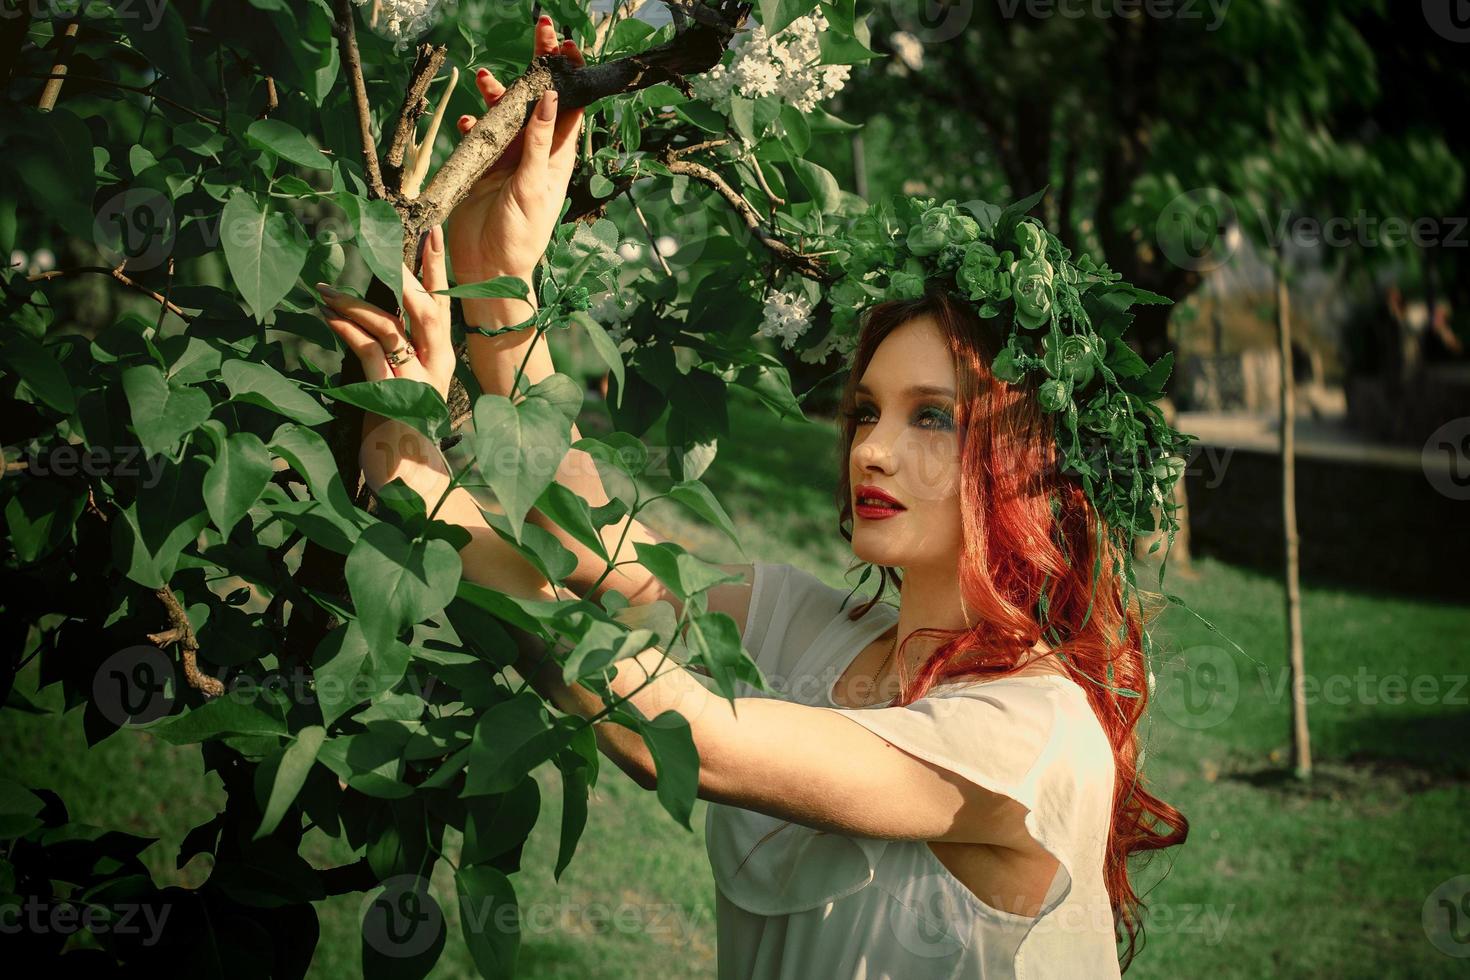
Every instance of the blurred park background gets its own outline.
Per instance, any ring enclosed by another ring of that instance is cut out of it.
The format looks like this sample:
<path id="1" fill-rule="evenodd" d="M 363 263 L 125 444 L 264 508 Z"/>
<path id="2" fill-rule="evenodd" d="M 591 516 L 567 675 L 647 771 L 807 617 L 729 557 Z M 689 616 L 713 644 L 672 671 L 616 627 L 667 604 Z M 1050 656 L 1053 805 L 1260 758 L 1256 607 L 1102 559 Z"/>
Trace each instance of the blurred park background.
<path id="1" fill-rule="evenodd" d="M 1470 960 L 1470 752 L 1470 241 L 1465 106 L 1470 103 L 1470 25 L 1456 0 L 1239 0 L 1208 1 L 881 0 L 867 5 L 873 47 L 888 56 L 859 67 L 826 109 L 863 129 L 830 136 L 813 157 L 870 200 L 893 192 L 1005 202 L 1048 186 L 1044 218 L 1075 252 L 1088 252 L 1175 305 L 1143 308 L 1133 334 L 1148 358 L 1175 352 L 1170 394 L 1177 427 L 1200 438 L 1186 475 L 1187 530 L 1169 557 L 1166 584 L 1220 632 L 1175 607 L 1156 622 L 1158 692 L 1143 734 L 1154 792 L 1190 818 L 1189 843 L 1138 867 L 1136 881 L 1148 907 L 1146 945 L 1130 976 L 1462 977 Z M 702 844 L 704 804 L 695 809 L 693 835 L 676 828 L 654 800 L 606 765 L 593 799 L 587 844 L 559 884 L 552 880 L 560 797 L 551 780 L 517 887 L 524 911 L 522 969 L 528 978 L 714 976 L 713 886 Z M 812 424 L 792 428 L 751 399 L 732 408 L 733 430 L 705 477 L 749 544 L 744 555 L 671 509 L 652 510 L 649 521 L 708 559 L 793 562 L 840 586 L 850 551 L 838 534 L 831 496 L 838 472 L 831 366 L 787 359 Z M 209 818 L 222 803 L 218 781 L 201 773 L 198 753 L 123 731 L 87 752 L 79 716 L 0 714 L 0 754 L 20 782 L 57 788 L 80 820 L 161 839 L 143 855 L 157 880 L 194 884 L 207 877 L 208 856 L 173 867 L 183 830 Z M 1294 772 L 1281 431 L 1282 407 L 1290 409 L 1300 578 L 1300 648 L 1311 777 Z M 361 895 L 326 901 L 313 977 L 359 976 Z M 598 360 L 568 332 L 555 333 L 559 367 L 598 388 Z M 451 941 L 433 976 L 473 976 L 469 957 Z M 315 834 L 305 853 L 317 865 L 339 860 L 338 843 Z M 606 410 L 592 400 L 582 429 L 606 428 Z M 1288 332 L 1289 402 L 1282 402 L 1282 329 Z M 648 2 L 635 15 L 659 24 L 667 10 Z M 20 255 L 41 271 L 54 256 Z"/>

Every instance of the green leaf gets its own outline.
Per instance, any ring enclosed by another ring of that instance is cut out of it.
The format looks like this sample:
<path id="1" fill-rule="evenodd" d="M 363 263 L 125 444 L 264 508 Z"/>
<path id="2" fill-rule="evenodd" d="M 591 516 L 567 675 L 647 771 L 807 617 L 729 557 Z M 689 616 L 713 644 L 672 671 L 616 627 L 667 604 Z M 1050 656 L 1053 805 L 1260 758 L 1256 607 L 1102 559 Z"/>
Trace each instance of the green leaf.
<path id="1" fill-rule="evenodd" d="M 308 726 L 297 733 L 294 741 L 284 749 L 275 772 L 270 796 L 260 825 L 252 839 L 259 839 L 273 832 L 303 786 L 325 737 L 325 729 L 319 726 Z"/>
<path id="2" fill-rule="evenodd" d="M 520 930 L 517 898 L 511 880 L 503 873 L 490 865 L 464 866 L 456 870 L 455 877 L 463 936 L 480 976 L 486 980 L 509 980 L 516 975 L 516 963 L 519 950 Z"/>
<path id="3" fill-rule="evenodd" d="M 742 681 L 760 690 L 769 690 L 755 665 L 744 651 L 741 642 L 740 630 L 734 619 L 725 613 L 707 612 L 694 617 L 690 621 L 687 635 L 689 644 L 695 656 L 694 661 L 706 667 L 721 694 L 732 699 L 736 694 L 734 682 Z"/>
<path id="4" fill-rule="evenodd" d="M 247 128 L 246 137 L 251 144 L 274 153 L 280 158 L 311 169 L 331 170 L 331 161 L 324 155 L 295 127 L 283 121 L 268 118 L 255 121 Z"/>
<path id="5" fill-rule="evenodd" d="M 142 490 L 132 502 L 118 509 L 118 518 L 112 521 L 112 543 L 115 563 L 131 579 L 148 588 L 162 588 L 173 574 L 183 549 L 194 542 L 209 520 L 203 501 L 202 488 L 205 466 L 198 458 L 191 456 L 178 465 L 164 466 L 156 486 Z"/>
<path id="6" fill-rule="evenodd" d="M 25 834 L 44 825 L 39 816 L 45 805 L 43 800 L 21 785 L 8 779 L 0 778 L 0 839 L 11 839 Z M 12 887 L 2 887 L 0 891 L 10 892 Z"/>
<path id="7" fill-rule="evenodd" d="M 691 830 L 690 818 L 698 790 L 699 758 L 688 720 L 673 710 L 666 710 L 652 720 L 638 720 L 636 727 L 652 755 L 656 770 L 657 784 L 656 792 L 659 801 L 678 823 Z"/>
<path id="8" fill-rule="evenodd" d="M 370 200 L 361 204 L 357 241 L 363 260 L 375 277 L 388 286 L 401 304 L 402 298 L 403 249 L 405 236 L 400 215 L 390 202 L 380 200 Z"/>
<path id="9" fill-rule="evenodd" d="M 833 213 L 839 210 L 842 204 L 841 190 L 836 179 L 832 173 L 819 165 L 798 156 L 793 161 L 793 166 L 798 177 L 811 195 L 813 200 L 823 213 Z"/>
<path id="10" fill-rule="evenodd" d="M 560 483 L 554 481 L 549 484 L 535 503 L 535 507 L 559 527 L 566 531 L 576 540 L 585 545 L 606 562 L 609 556 L 594 524 L 589 506 L 584 499 Z"/>
<path id="11" fill-rule="evenodd" d="M 478 282 L 453 286 L 446 289 L 433 291 L 438 295 L 445 295 L 456 298 L 500 298 L 525 299 L 529 294 L 529 285 L 522 279 L 512 276 L 499 276 L 494 278 Z"/>
<path id="12" fill-rule="evenodd" d="M 306 483 L 313 499 L 329 507 L 341 522 L 350 527 L 364 527 L 373 519 L 356 508 L 343 483 L 333 455 L 325 440 L 319 433 L 292 423 L 285 423 L 276 430 L 269 445 L 271 452 L 285 459 Z"/>
<path id="13" fill-rule="evenodd" d="M 405 747 L 412 733 L 412 728 L 400 722 L 373 722 L 365 732 L 331 738 L 324 742 L 318 752 L 318 760 L 352 788 L 378 799 L 405 799 L 414 795 L 416 789 L 403 781 L 405 763 L 403 757 Z"/>
<path id="14" fill-rule="evenodd" d="M 572 314 L 572 319 L 583 327 L 594 350 L 607 366 L 614 377 L 620 404 L 625 381 L 625 365 L 617 343 L 613 341 L 603 326 L 587 313 L 581 311 Z"/>
<path id="15" fill-rule="evenodd" d="M 285 720 L 276 706 L 262 699 L 247 700 L 238 693 L 227 693 L 179 715 L 171 716 L 145 728 L 150 734 L 176 745 L 195 743 L 227 736 L 252 735 L 283 736 L 288 734 Z"/>
<path id="16" fill-rule="evenodd" d="M 370 649 L 358 620 L 351 620 L 327 635 L 319 645 L 312 658 L 315 689 L 324 724 L 328 726 L 361 703 L 372 700 L 397 685 L 404 677 L 412 656 L 411 648 L 398 641 Z"/>
<path id="17" fill-rule="evenodd" d="M 367 381 L 321 390 L 322 395 L 407 424 L 431 439 L 439 440 L 448 434 L 450 421 L 445 400 L 433 386 L 424 382 L 405 378 L 395 378 L 376 381 Z"/>
<path id="18" fill-rule="evenodd" d="M 634 542 L 639 562 L 669 587 L 682 601 L 721 583 L 742 581 L 741 577 L 723 572 L 718 568 L 695 557 L 675 542 L 665 541 L 656 543 Z"/>
<path id="19" fill-rule="evenodd" d="M 760 135 L 757 131 L 755 119 L 755 101 L 750 99 L 732 95 L 730 101 L 729 119 L 736 132 L 748 143 L 756 143 Z"/>
<path id="20" fill-rule="evenodd" d="M 780 117 L 791 151 L 795 156 L 800 157 L 805 154 L 811 145 L 811 132 L 809 124 L 805 116 L 793 106 L 788 104 L 781 107 Z"/>
<path id="21" fill-rule="evenodd" d="M 1114 338 L 1105 361 L 1106 366 L 1120 376 L 1127 378 L 1142 376 L 1149 371 L 1147 363 L 1120 338 Z"/>
<path id="22" fill-rule="evenodd" d="M 566 416 L 556 405 L 544 398 L 529 396 L 518 404 L 501 395 L 482 395 L 474 405 L 474 446 L 479 472 L 494 492 L 503 509 L 515 540 L 520 542 L 528 511 L 555 475 L 570 446 L 570 424 Z"/>
<path id="23" fill-rule="evenodd" d="M 493 706 L 482 715 L 475 728 L 462 797 L 469 797 L 505 792 L 513 788 L 528 773 L 554 756 L 571 736 L 566 729 L 553 724 L 539 695 L 531 691 L 523 691 L 516 696 Z"/>
<path id="24" fill-rule="evenodd" d="M 144 450 L 149 456 L 158 455 L 172 456 L 180 439 L 200 426 L 208 419 L 212 409 L 210 397 L 202 390 L 169 383 L 160 369 L 151 365 L 139 365 L 123 370 L 121 379 L 132 417 L 134 429 Z"/>
<path id="25" fill-rule="evenodd" d="M 361 623 L 363 633 L 372 648 L 393 643 L 401 631 L 441 611 L 454 596 L 462 572 L 461 559 L 450 543 L 437 539 L 410 541 L 397 527 L 380 522 L 364 530 L 346 559 L 345 572 L 348 586 Z"/>
<path id="26" fill-rule="evenodd" d="M 231 399 L 258 405 L 307 426 L 314 426 L 330 420 L 332 416 L 323 406 L 304 391 L 299 384 L 267 364 L 234 359 L 223 362 L 220 375 L 231 394 Z"/>
<path id="27" fill-rule="evenodd" d="M 229 538 L 232 528 L 245 516 L 269 483 L 274 471 L 270 456 L 261 440 L 251 432 L 236 432 L 218 444 L 215 462 L 204 477 L 203 494 L 208 515 L 225 539 Z"/>
<path id="28" fill-rule="evenodd" d="M 667 493 L 669 497 L 702 518 L 715 525 L 740 549 L 741 545 L 730 518 L 708 487 L 698 480 L 686 480 L 672 486 Z"/>
<path id="29" fill-rule="evenodd" d="M 309 249 L 305 235 L 293 233 L 294 223 L 242 189 L 235 189 L 224 208 L 220 220 L 220 239 L 232 278 L 258 322 L 262 322 L 293 287 L 305 263 Z"/>
<path id="30" fill-rule="evenodd" d="M 25 386 L 43 402 L 60 413 L 68 415 L 76 410 L 75 394 L 63 368 L 49 350 L 40 343 L 21 333 L 11 331 L 0 348 L 0 362 L 24 382 Z"/>
<path id="31" fill-rule="evenodd" d="M 818 0 L 760 0 L 759 7 L 761 14 L 760 20 L 770 37 L 774 37 L 794 21 L 810 13 L 818 7 Z"/>

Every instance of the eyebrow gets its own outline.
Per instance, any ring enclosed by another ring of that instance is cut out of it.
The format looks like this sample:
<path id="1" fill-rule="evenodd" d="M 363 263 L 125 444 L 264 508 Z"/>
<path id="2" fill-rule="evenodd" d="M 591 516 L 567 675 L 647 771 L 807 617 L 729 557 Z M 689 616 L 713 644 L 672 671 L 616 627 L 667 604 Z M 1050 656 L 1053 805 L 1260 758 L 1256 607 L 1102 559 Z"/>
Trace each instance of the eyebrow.
<path id="1" fill-rule="evenodd" d="M 938 395 L 953 398 L 955 394 L 954 390 L 950 388 L 930 385 L 912 385 L 901 393 L 908 396 L 929 395 Z M 856 393 L 872 395 L 872 390 L 865 384 L 859 382 L 854 389 Z"/>

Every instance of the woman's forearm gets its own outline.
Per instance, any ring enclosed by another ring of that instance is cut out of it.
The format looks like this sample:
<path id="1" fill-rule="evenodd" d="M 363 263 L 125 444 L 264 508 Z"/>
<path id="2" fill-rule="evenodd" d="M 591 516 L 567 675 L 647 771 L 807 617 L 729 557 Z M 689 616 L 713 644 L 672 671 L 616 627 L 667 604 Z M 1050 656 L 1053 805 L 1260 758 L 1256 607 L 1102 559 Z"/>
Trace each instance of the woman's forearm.
<path id="1" fill-rule="evenodd" d="M 457 487 L 444 496 L 450 480 L 448 467 L 434 445 L 417 431 L 401 423 L 372 415 L 373 424 L 364 443 L 364 472 L 374 491 L 397 477 L 422 497 L 430 513 L 443 497 L 436 518 L 464 528 L 472 539 L 460 550 L 465 580 L 521 598 L 556 599 L 555 590 L 534 566 L 490 528 L 473 497 L 466 490 Z M 617 699 L 625 699 L 649 719 L 673 709 L 694 723 L 704 712 L 712 695 L 684 668 L 655 646 L 618 663 L 608 688 Z M 530 633 L 509 626 L 517 651 L 515 671 L 561 712 L 591 719 L 604 712 L 608 704 L 595 692 L 579 683 L 567 684 L 558 661 L 549 652 L 544 641 Z M 593 728 L 600 750 L 641 785 L 653 786 L 654 762 L 640 735 L 619 725 L 598 723 Z"/>
<path id="2" fill-rule="evenodd" d="M 655 590 L 650 576 L 639 574 L 635 564 L 637 543 L 651 544 L 663 539 L 632 516 L 601 528 L 600 538 L 615 567 L 606 576 L 608 562 L 533 507 L 527 519 L 554 535 L 577 559 L 576 569 L 568 576 L 568 582 L 578 593 L 594 599 L 608 589 L 617 589 L 635 603 L 652 598 Z M 494 337 L 471 334 L 467 344 L 472 371 L 484 392 L 510 397 L 518 370 L 533 385 L 556 373 L 545 333 L 528 328 Z M 596 508 L 611 501 L 593 457 L 584 450 L 573 448 L 563 458 L 554 479 Z M 465 300 L 466 323 L 496 329 L 524 321 L 535 309 L 526 300 Z M 569 435 L 573 444 L 582 437 L 574 422 Z"/>

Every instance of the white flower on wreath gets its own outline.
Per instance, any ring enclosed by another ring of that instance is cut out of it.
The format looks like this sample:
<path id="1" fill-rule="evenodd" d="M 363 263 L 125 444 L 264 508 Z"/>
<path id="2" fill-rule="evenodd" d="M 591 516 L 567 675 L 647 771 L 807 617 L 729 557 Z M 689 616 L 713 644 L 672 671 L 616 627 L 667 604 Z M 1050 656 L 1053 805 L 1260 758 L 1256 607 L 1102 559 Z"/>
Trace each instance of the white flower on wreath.
<path id="1" fill-rule="evenodd" d="M 802 112 L 810 112 L 845 86 L 852 68 L 846 65 L 822 65 L 818 36 L 829 27 L 825 15 L 819 10 L 794 21 L 771 38 L 763 25 L 757 25 L 735 54 L 729 65 L 719 65 L 691 80 L 696 94 L 727 113 L 732 95 L 753 99 L 775 96 Z"/>
<path id="2" fill-rule="evenodd" d="M 813 309 L 810 301 L 799 292 L 774 291 L 767 299 L 764 306 L 764 319 L 758 331 L 759 336 L 780 339 L 785 349 L 791 349 L 795 343 L 811 326 L 810 315 Z"/>

